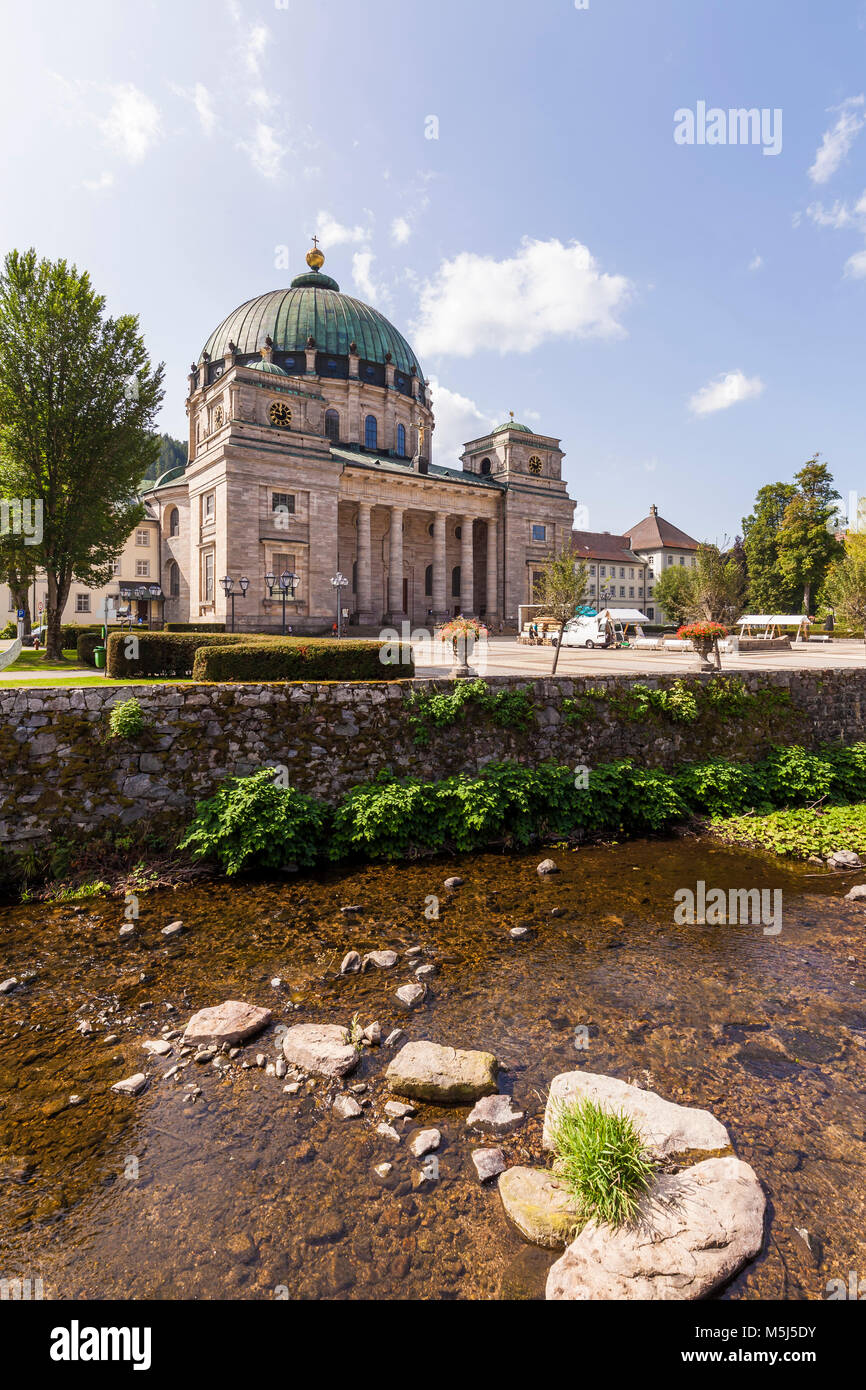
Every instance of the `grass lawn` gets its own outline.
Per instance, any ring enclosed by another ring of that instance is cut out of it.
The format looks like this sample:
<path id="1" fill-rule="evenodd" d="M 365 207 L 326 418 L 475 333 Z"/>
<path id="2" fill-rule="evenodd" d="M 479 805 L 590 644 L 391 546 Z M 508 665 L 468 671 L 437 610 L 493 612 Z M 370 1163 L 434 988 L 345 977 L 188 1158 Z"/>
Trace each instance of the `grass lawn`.
<path id="1" fill-rule="evenodd" d="M 176 678 L 140 677 L 127 679 L 107 678 L 98 674 L 90 675 L 60 674 L 62 668 L 44 668 L 57 669 L 59 673 L 56 679 L 34 681 L 31 685 L 22 680 L 0 680 L 0 688 L 40 690 L 48 690 L 60 688 L 76 688 L 92 686 L 128 687 L 159 685 L 193 685 L 192 679 Z"/>
<path id="2" fill-rule="evenodd" d="M 76 649 L 64 649 L 63 658 L 60 662 L 47 660 L 44 650 L 36 651 L 32 649 L 25 648 L 11 665 L 3 669 L 10 671 L 63 671 L 72 668 L 79 668 Z"/>
<path id="3" fill-rule="evenodd" d="M 711 823 L 712 834 L 726 842 L 762 848 L 787 858 L 804 859 L 817 855 L 825 858 L 838 849 L 852 850 L 866 858 L 866 804 L 776 811 L 765 816 L 746 816 L 714 819 Z"/>

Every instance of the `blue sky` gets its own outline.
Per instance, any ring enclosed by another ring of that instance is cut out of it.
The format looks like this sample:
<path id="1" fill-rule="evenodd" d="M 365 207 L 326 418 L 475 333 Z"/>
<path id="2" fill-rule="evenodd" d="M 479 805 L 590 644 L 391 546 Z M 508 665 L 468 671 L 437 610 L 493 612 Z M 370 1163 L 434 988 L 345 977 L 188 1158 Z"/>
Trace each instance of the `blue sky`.
<path id="1" fill-rule="evenodd" d="M 592 0 L 582 9 L 571 0 L 435 0 L 309 0 L 45 1 L 35 6 L 1 0 L 0 250 L 31 245 L 87 268 L 113 311 L 139 312 L 150 351 L 168 366 L 162 428 L 184 438 L 186 373 L 212 328 L 237 304 L 298 274 L 314 230 L 340 287 L 385 311 L 413 342 L 435 390 L 437 462 L 456 466 L 459 444 L 514 413 L 532 427 L 562 438 L 571 495 L 586 507 L 589 527 L 617 531 L 644 516 L 650 505 L 700 539 L 732 537 L 761 484 L 791 475 L 817 449 L 829 461 L 841 493 L 866 490 L 864 451 L 864 321 L 866 298 L 866 3 L 853 0 Z M 781 111 L 781 150 L 766 156 L 760 144 L 677 144 L 675 112 L 707 107 Z"/>

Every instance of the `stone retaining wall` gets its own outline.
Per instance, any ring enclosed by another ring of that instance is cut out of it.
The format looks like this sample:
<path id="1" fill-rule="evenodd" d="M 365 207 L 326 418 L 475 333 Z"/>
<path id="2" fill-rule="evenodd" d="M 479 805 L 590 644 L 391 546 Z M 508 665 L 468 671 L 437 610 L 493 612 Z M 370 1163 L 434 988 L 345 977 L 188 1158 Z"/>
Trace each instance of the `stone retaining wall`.
<path id="1" fill-rule="evenodd" d="M 84 837 L 109 825 L 119 827 L 146 818 L 159 830 L 186 825 L 197 800 L 212 793 L 226 776 L 247 774 L 266 762 L 286 766 L 293 785 L 331 801 L 384 769 L 434 780 L 506 757 L 531 765 L 548 760 L 589 766 L 623 756 L 665 768 L 714 756 L 757 759 L 774 743 L 852 742 L 865 736 L 866 671 L 750 673 L 742 677 L 750 690 L 772 687 L 790 692 L 792 706 L 773 709 L 769 719 L 727 721 L 714 714 L 690 725 L 655 719 L 642 723 L 622 721 L 603 703 L 597 717 L 576 726 L 563 721 L 563 700 L 578 698 L 587 690 L 623 691 L 639 681 L 654 687 L 670 686 L 675 677 L 488 679 L 490 689 L 525 689 L 536 705 L 532 725 L 526 733 L 499 727 L 473 708 L 464 722 L 434 731 L 427 746 L 418 747 L 403 704 L 408 690 L 451 690 L 447 680 L 385 683 L 155 686 L 0 689 L 0 842 L 8 848 L 35 847 L 64 834 Z M 148 726 L 135 742 L 107 738 L 109 708 L 134 695 L 140 700 Z"/>

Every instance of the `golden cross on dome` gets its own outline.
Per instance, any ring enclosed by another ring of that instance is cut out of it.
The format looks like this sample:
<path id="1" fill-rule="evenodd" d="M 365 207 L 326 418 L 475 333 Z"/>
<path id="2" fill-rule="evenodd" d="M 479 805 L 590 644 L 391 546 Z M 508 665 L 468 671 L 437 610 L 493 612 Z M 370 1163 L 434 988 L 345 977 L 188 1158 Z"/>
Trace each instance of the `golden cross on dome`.
<path id="1" fill-rule="evenodd" d="M 508 413 L 510 413 L 510 417 L 513 422 L 514 419 L 514 411 L 512 410 Z"/>
<path id="2" fill-rule="evenodd" d="M 313 247 L 318 250 L 318 239 L 316 235 L 312 236 Z"/>

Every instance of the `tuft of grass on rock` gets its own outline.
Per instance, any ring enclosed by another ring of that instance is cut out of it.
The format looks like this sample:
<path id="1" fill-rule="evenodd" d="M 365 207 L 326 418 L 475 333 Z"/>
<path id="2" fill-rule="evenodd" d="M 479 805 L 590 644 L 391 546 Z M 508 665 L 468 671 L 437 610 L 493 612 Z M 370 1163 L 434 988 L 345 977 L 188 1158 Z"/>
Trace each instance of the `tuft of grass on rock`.
<path id="1" fill-rule="evenodd" d="M 633 1220 L 640 1200 L 650 1187 L 656 1167 L 648 1157 L 642 1140 L 629 1116 L 606 1110 L 590 1099 L 584 1099 L 569 1106 L 562 1106 L 556 1117 L 553 1136 L 556 1174 L 569 1190 L 584 1221 L 593 1220 L 616 1228 Z"/>

